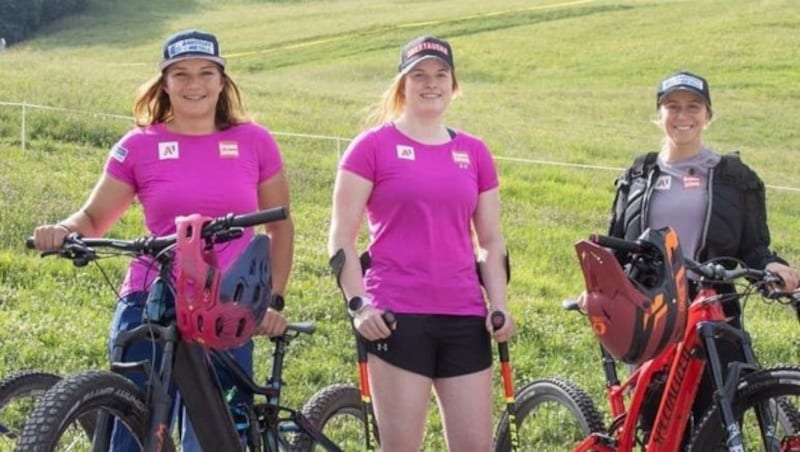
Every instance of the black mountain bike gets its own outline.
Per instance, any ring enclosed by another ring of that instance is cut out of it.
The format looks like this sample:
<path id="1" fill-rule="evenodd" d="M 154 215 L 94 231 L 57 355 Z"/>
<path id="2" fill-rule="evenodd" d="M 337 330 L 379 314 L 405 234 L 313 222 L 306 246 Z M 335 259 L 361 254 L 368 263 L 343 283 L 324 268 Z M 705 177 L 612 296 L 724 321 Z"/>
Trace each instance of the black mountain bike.
<path id="1" fill-rule="evenodd" d="M 104 451 L 109 448 L 112 420 L 129 431 L 143 451 L 171 451 L 175 449 L 169 430 L 173 399 L 170 389 L 177 388 L 203 450 L 212 451 L 250 450 L 255 451 L 306 450 L 357 450 L 364 421 L 358 388 L 339 383 L 322 389 L 299 410 L 281 405 L 283 363 L 290 342 L 302 334 L 312 334 L 316 327 L 310 322 L 290 324 L 283 335 L 272 339 L 274 346 L 271 376 L 264 386 L 257 385 L 227 353 L 182 340 L 177 325 L 172 274 L 176 240 L 175 234 L 162 237 L 148 237 L 132 240 L 82 238 L 76 235 L 68 236 L 60 250 L 43 254 L 55 254 L 72 260 L 76 266 L 82 266 L 103 256 L 99 249 L 114 250 L 105 255 L 151 256 L 159 265 L 159 274 L 149 291 L 142 325 L 119 334 L 113 345 L 111 371 L 87 371 L 66 377 L 54 385 L 40 400 L 30 415 L 19 439 L 17 451 L 85 450 Z M 241 237 L 245 228 L 286 218 L 286 208 L 277 208 L 238 216 L 230 215 L 212 220 L 203 227 L 202 236 L 207 246 Z M 161 362 L 144 361 L 132 363 L 119 362 L 124 348 L 135 340 L 150 340 L 160 347 L 162 354 Z M 230 406 L 218 381 L 212 363 L 219 363 L 234 377 L 235 388 L 240 394 L 256 396 L 256 403 Z M 147 390 L 143 392 L 123 375 L 131 371 L 143 371 L 149 376 Z M 88 439 L 83 425 L 92 420 L 93 436 Z"/>

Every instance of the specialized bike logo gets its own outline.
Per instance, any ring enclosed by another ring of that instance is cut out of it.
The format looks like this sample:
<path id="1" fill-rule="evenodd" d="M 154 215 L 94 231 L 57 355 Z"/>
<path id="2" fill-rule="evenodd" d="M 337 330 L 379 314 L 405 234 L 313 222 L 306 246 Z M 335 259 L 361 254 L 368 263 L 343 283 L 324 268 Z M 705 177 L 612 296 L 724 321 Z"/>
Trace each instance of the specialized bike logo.
<path id="1" fill-rule="evenodd" d="M 159 142 L 159 160 L 172 159 L 179 159 L 179 151 L 178 142 L 174 141 L 170 142 Z"/>

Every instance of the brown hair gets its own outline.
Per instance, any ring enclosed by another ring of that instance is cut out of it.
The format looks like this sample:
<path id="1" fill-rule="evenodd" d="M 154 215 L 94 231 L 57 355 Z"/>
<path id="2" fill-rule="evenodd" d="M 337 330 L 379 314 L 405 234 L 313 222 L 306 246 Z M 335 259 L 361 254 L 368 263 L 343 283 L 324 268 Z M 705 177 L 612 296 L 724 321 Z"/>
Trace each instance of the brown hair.
<path id="1" fill-rule="evenodd" d="M 398 73 L 394 78 L 387 90 L 383 93 L 379 102 L 370 107 L 365 123 L 366 127 L 373 127 L 395 119 L 402 115 L 405 109 L 406 101 L 404 93 L 405 89 L 405 81 L 408 74 Z M 455 71 L 451 69 L 453 96 L 455 98 L 459 92 L 459 87 L 456 76 Z"/>
<path id="2" fill-rule="evenodd" d="M 172 118 L 173 114 L 169 97 L 163 88 L 164 82 L 164 72 L 152 78 L 139 87 L 133 110 L 137 126 L 146 126 L 164 122 Z M 223 85 L 223 89 L 217 101 L 215 116 L 215 124 L 218 130 L 223 130 L 235 125 L 250 121 L 246 114 L 239 89 L 230 77 L 220 68 Z"/>

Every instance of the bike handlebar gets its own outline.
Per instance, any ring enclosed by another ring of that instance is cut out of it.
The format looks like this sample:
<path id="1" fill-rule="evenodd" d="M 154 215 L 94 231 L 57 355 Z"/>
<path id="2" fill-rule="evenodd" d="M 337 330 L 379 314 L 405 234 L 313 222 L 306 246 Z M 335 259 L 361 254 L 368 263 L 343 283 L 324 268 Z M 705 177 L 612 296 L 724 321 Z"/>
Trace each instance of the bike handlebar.
<path id="1" fill-rule="evenodd" d="M 42 257 L 55 254 L 76 261 L 93 260 L 96 256 L 92 248 L 103 247 L 143 255 L 156 256 L 164 250 L 176 243 L 177 239 L 176 233 L 163 236 L 150 236 L 129 240 L 124 240 L 109 238 L 85 238 L 76 233 L 71 233 L 66 237 L 60 249 L 52 251 L 46 251 L 42 253 Z M 277 207 L 239 215 L 230 214 L 213 219 L 204 225 L 201 236 L 206 240 L 211 239 L 216 243 L 227 241 L 241 236 L 243 228 L 282 220 L 288 218 L 288 209 L 284 207 Z M 33 236 L 26 239 L 26 247 L 30 249 L 35 248 Z"/>
<path id="2" fill-rule="evenodd" d="M 707 280 L 718 282 L 730 282 L 737 279 L 744 278 L 756 279 L 766 283 L 782 283 L 780 276 L 766 270 L 761 270 L 745 267 L 729 270 L 722 265 L 715 262 L 699 263 L 689 258 L 685 258 L 686 263 L 688 268 Z M 619 251 L 634 254 L 641 254 L 646 255 L 656 249 L 638 240 L 634 241 L 596 234 L 592 234 L 589 240 L 596 244 Z"/>

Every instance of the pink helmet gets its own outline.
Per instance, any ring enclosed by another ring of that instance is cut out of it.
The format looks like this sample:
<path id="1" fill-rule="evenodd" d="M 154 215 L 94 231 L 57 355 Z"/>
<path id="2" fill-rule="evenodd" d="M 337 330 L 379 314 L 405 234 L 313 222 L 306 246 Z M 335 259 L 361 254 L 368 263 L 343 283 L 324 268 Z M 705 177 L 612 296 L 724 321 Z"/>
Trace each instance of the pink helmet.
<path id="1" fill-rule="evenodd" d="M 219 268 L 213 247 L 207 248 L 202 235 L 202 226 L 212 218 L 194 214 L 176 218 L 177 234 L 177 249 L 175 259 L 177 273 L 176 282 L 176 310 L 179 330 L 184 340 L 199 342 L 209 347 L 222 350 L 239 346 L 247 342 L 252 336 L 268 308 L 271 295 L 271 275 L 269 261 L 269 237 L 255 234 L 244 251 L 224 272 Z"/>
<path id="2" fill-rule="evenodd" d="M 655 230 L 648 229 L 639 238 L 640 244 L 648 251 L 646 261 L 649 270 L 643 270 L 630 264 L 623 269 L 611 251 L 590 241 L 581 241 L 575 245 L 581 264 L 586 286 L 585 308 L 592 324 L 593 331 L 603 346 L 614 358 L 630 364 L 639 364 L 654 357 L 670 343 L 680 339 L 686 325 L 688 299 L 684 259 L 675 230 L 669 228 Z"/>

